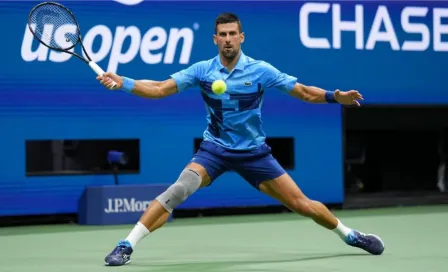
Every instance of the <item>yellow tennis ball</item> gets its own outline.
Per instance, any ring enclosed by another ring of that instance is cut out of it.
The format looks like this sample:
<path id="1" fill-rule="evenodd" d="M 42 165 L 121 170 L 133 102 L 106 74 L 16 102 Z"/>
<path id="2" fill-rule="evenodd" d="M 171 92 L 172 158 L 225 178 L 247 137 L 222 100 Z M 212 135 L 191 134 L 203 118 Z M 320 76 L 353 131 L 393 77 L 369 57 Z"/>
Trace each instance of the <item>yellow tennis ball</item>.
<path id="1" fill-rule="evenodd" d="M 225 92 L 227 88 L 226 83 L 222 80 L 217 80 L 212 83 L 212 91 L 216 94 L 220 95 L 224 93 Z"/>

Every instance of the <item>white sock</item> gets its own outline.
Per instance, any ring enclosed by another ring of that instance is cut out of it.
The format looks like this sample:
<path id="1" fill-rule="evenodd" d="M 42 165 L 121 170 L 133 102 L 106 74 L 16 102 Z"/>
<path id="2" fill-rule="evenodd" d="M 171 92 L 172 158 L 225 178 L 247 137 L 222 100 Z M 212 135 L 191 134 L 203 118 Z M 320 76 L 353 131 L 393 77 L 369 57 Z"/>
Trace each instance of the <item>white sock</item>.
<path id="1" fill-rule="evenodd" d="M 138 222 L 134 227 L 132 231 L 131 231 L 126 239 L 128 241 L 129 241 L 133 249 L 134 247 L 135 249 L 136 244 L 142 239 L 150 233 L 150 231 L 140 222 Z"/>
<path id="2" fill-rule="evenodd" d="M 345 239 L 347 236 L 352 230 L 344 225 L 337 219 L 338 220 L 338 224 L 336 228 L 332 230 L 341 238 L 341 239 L 345 241 Z"/>

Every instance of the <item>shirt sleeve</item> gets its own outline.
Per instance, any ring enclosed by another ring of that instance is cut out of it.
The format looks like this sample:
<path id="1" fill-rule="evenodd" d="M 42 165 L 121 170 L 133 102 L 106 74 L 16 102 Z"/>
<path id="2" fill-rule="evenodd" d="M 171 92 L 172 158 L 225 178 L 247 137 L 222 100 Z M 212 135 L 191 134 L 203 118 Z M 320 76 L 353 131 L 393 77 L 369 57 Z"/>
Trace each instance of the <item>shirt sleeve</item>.
<path id="1" fill-rule="evenodd" d="M 265 63 L 264 67 L 265 71 L 264 73 L 265 81 L 265 88 L 271 88 L 273 87 L 278 89 L 283 92 L 288 93 L 292 90 L 294 86 L 297 81 L 297 78 L 281 72 L 269 63 Z"/>
<path id="2" fill-rule="evenodd" d="M 205 66 L 205 62 L 201 61 L 203 62 L 198 62 L 185 69 L 175 73 L 171 75 L 171 79 L 172 77 L 176 83 L 178 91 L 178 92 L 182 92 L 185 90 L 198 86 L 200 80 L 202 76 Z"/>

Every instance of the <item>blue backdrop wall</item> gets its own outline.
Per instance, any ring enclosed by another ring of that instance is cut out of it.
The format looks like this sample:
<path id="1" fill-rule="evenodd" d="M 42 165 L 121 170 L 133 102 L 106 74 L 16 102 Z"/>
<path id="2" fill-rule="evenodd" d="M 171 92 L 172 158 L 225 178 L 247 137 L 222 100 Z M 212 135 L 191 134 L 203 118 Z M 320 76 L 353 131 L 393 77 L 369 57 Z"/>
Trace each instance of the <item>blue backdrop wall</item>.
<path id="1" fill-rule="evenodd" d="M 198 61 L 214 57 L 218 53 L 212 41 L 215 16 L 224 11 L 236 12 L 241 18 L 246 37 L 243 49 L 248 56 L 269 62 L 282 71 L 295 76 L 303 83 L 330 89 L 358 89 L 364 94 L 366 104 L 442 104 L 448 102 L 447 83 L 442 77 L 442 65 L 448 62 L 448 4 L 440 2 L 323 2 L 318 3 L 289 1 L 285 2 L 176 2 L 119 0 L 115 1 L 61 1 L 73 10 L 79 21 L 86 48 L 103 69 L 136 78 L 165 79 L 171 74 Z M 7 156 L 0 156 L 0 215 L 63 213 L 76 212 L 78 199 L 86 185 L 113 184 L 113 178 L 102 175 L 25 177 L 25 141 L 41 139 L 104 139 L 139 138 L 141 150 L 141 172 L 121 177 L 122 184 L 155 183 L 172 183 L 193 154 L 193 139 L 200 137 L 206 127 L 205 110 L 199 91 L 195 89 L 161 100 L 146 100 L 119 92 L 109 92 L 99 85 L 89 67 L 74 57 L 48 50 L 34 41 L 26 26 L 28 13 L 37 1 L 0 1 L 0 30 L 8 35 L 8 41 L 0 44 L 3 59 L 0 65 L 0 148 Z M 325 202 L 340 203 L 343 199 L 341 108 L 336 105 L 309 105 L 272 90 L 267 90 L 264 105 L 264 128 L 270 137 L 294 137 L 295 166 L 289 173 L 309 197 Z M 213 186 L 201 190 L 179 208 L 269 205 L 278 203 L 253 189 L 234 173 L 228 173 L 217 180 Z"/>

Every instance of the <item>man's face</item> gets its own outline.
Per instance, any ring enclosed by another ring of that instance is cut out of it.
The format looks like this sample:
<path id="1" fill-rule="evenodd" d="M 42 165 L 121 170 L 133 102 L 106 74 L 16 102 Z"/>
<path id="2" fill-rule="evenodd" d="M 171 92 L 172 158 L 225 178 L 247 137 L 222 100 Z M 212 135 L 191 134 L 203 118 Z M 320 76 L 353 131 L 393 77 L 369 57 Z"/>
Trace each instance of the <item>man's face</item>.
<path id="1" fill-rule="evenodd" d="M 237 56 L 240 50 L 241 45 L 244 41 L 244 33 L 240 33 L 239 30 L 238 23 L 234 22 L 234 23 L 219 24 L 217 27 L 217 32 L 214 36 L 214 42 L 218 47 L 220 54 L 227 59 L 231 60 Z"/>

